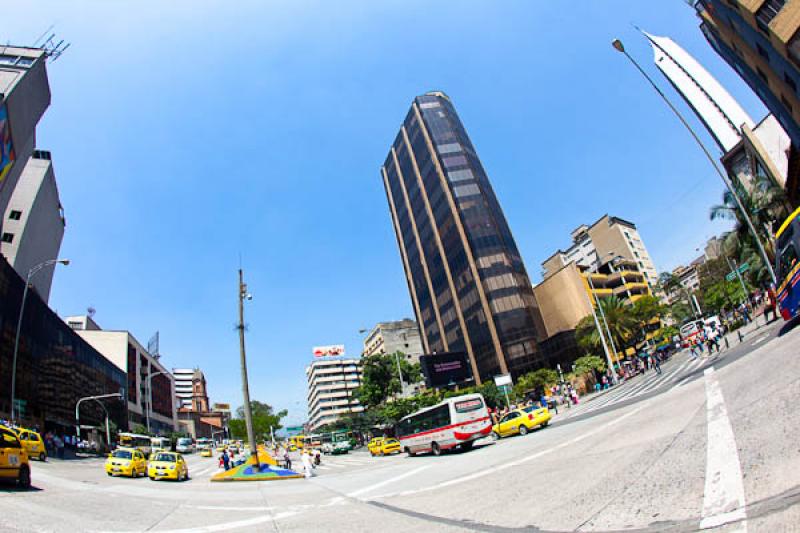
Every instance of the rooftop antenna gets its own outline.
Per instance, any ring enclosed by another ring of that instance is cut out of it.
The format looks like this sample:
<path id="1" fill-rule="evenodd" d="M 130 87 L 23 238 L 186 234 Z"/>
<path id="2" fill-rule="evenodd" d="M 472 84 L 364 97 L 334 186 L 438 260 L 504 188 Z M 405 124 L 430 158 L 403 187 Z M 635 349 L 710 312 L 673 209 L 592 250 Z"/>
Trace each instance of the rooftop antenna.
<path id="1" fill-rule="evenodd" d="M 56 36 L 54 32 L 42 43 L 41 47 L 44 51 L 46 58 L 51 62 L 56 60 L 70 47 L 71 43 L 67 43 L 62 39 L 56 43 Z"/>
<path id="2" fill-rule="evenodd" d="M 32 46 L 33 48 L 37 48 L 40 41 L 54 28 L 54 24 L 52 24 L 33 42 Z"/>

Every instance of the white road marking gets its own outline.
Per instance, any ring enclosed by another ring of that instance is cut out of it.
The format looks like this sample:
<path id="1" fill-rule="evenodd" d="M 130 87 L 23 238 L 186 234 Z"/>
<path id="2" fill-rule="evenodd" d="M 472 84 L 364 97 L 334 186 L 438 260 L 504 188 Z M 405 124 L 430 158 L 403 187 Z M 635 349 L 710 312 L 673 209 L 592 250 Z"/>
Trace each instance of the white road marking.
<path id="1" fill-rule="evenodd" d="M 395 482 L 418 473 L 432 466 L 433 465 L 426 465 L 407 472 L 400 475 L 360 489 L 347 494 L 348 497 L 355 497 L 373 490 Z"/>
<path id="2" fill-rule="evenodd" d="M 736 531 L 747 532 L 745 497 L 741 468 L 733 430 L 731 426 L 721 388 L 712 368 L 705 369 L 705 379 L 707 403 L 707 420 L 708 428 L 707 459 L 703 508 L 703 518 L 700 523 L 700 529 L 712 528 L 735 521 L 741 521 Z"/>
<path id="3" fill-rule="evenodd" d="M 769 337 L 769 335 L 765 335 L 755 340 L 752 344 L 754 345 L 764 341 Z"/>
<path id="4" fill-rule="evenodd" d="M 637 413 L 645 407 L 644 403 L 633 410 L 596 428 L 568 441 L 565 441 L 555 446 L 524 457 L 518 460 L 487 468 L 483 470 L 429 486 L 411 490 L 371 497 L 369 499 L 373 500 L 379 498 L 383 499 L 396 496 L 403 496 L 436 490 L 476 479 L 520 465 L 548 454 L 563 448 L 571 446 L 621 422 Z M 413 471 L 406 474 L 409 475 L 416 472 Z M 369 487 L 370 490 L 375 487 Z"/>

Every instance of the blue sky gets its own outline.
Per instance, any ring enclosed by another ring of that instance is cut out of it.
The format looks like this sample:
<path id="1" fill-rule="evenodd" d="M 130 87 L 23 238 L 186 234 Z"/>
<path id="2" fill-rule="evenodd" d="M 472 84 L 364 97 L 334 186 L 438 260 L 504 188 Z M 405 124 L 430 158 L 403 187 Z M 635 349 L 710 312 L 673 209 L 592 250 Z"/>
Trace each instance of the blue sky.
<path id="1" fill-rule="evenodd" d="M 246 305 L 251 396 L 290 411 L 290 423 L 305 419 L 305 370 L 313 345 L 345 343 L 350 354 L 360 354 L 360 328 L 413 314 L 378 170 L 414 96 L 435 88 L 449 93 L 486 168 L 533 280 L 539 280 L 540 262 L 568 242 L 571 229 L 610 213 L 635 222 L 660 272 L 692 259 L 706 238 L 727 228 L 708 221 L 708 208 L 720 198 L 722 185 L 691 139 L 630 64 L 609 45 L 617 36 L 677 102 L 677 96 L 653 65 L 649 46 L 630 24 L 673 38 L 711 71 L 757 121 L 765 108 L 703 39 L 693 10 L 682 1 L 586 0 L 563 2 L 284 1 L 52 2 L 6 0 L 0 41 L 29 45 L 53 22 L 57 35 L 73 44 L 63 57 L 49 66 L 53 103 L 38 128 L 38 147 L 51 150 L 68 223 L 61 254 L 74 262 L 56 274 L 50 305 L 63 316 L 96 307 L 96 320 L 106 329 L 128 329 L 143 343 L 158 329 L 165 363 L 173 367 L 198 366 L 205 371 L 213 400 L 241 405 L 236 332 L 236 274 L 240 253 L 253 300 Z"/>

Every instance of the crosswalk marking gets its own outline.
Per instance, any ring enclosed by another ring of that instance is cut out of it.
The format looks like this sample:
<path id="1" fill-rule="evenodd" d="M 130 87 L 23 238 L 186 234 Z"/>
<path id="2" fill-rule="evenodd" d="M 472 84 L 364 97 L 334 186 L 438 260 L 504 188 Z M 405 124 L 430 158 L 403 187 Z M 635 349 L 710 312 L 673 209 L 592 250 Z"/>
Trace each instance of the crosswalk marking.
<path id="1" fill-rule="evenodd" d="M 687 358 L 686 360 L 670 364 L 662 365 L 662 373 L 658 374 L 649 371 L 643 376 L 634 378 L 613 388 L 596 399 L 572 407 L 561 414 L 564 419 L 590 413 L 611 405 L 635 398 L 642 395 L 664 388 L 674 386 L 678 380 L 684 383 L 686 375 L 708 362 L 700 358 Z"/>

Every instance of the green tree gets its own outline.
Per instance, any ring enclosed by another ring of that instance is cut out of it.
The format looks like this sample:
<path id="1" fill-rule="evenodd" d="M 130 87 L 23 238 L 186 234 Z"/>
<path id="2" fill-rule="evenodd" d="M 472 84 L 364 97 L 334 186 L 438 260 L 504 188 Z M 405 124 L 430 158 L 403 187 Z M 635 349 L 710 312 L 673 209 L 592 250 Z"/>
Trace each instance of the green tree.
<path id="1" fill-rule="evenodd" d="M 631 311 L 631 307 L 615 296 L 598 300 L 603 312 L 614 343 L 618 351 L 624 351 L 631 341 L 635 340 L 637 321 Z M 592 315 L 588 315 L 579 322 L 576 328 L 576 338 L 580 347 L 590 352 L 596 352 L 602 349 L 601 344 Z M 604 326 L 598 309 L 598 320 L 601 320 L 601 328 Z M 603 329 L 603 336 L 607 335 L 605 329 Z"/>
<path id="2" fill-rule="evenodd" d="M 153 434 L 152 432 L 148 431 L 145 425 L 141 424 L 135 424 L 132 429 L 131 432 L 137 434 L 152 436 Z"/>
<path id="3" fill-rule="evenodd" d="M 576 375 L 583 375 L 594 371 L 605 372 L 607 366 L 606 362 L 603 358 L 593 355 L 587 355 L 574 360 L 575 369 L 574 371 Z"/>
<path id="4" fill-rule="evenodd" d="M 694 317 L 694 312 L 690 306 L 684 301 L 674 301 L 668 308 L 667 313 L 676 324 L 682 324 Z"/>
<path id="5" fill-rule="evenodd" d="M 547 368 L 541 368 L 519 377 L 515 385 L 514 390 L 516 396 L 521 397 L 527 393 L 533 391 L 552 385 L 558 382 L 558 374 L 555 370 Z"/>
<path id="6" fill-rule="evenodd" d="M 362 370 L 361 385 L 356 389 L 355 394 L 361 404 L 367 407 L 382 405 L 388 398 L 401 392 L 401 386 L 398 373 L 397 364 L 399 360 L 404 383 L 416 383 L 420 381 L 421 375 L 419 364 L 411 364 L 402 352 L 395 354 L 375 354 L 362 359 Z"/>
<path id="7" fill-rule="evenodd" d="M 250 401 L 252 415 L 254 435 L 257 440 L 264 440 L 270 438 L 270 428 L 276 431 L 282 428 L 281 420 L 287 416 L 287 410 L 282 410 L 276 413 L 270 405 L 259 401 Z M 236 411 L 236 417 L 229 421 L 229 428 L 233 438 L 247 440 L 247 434 L 244 411 L 244 406 L 240 406 Z"/>

